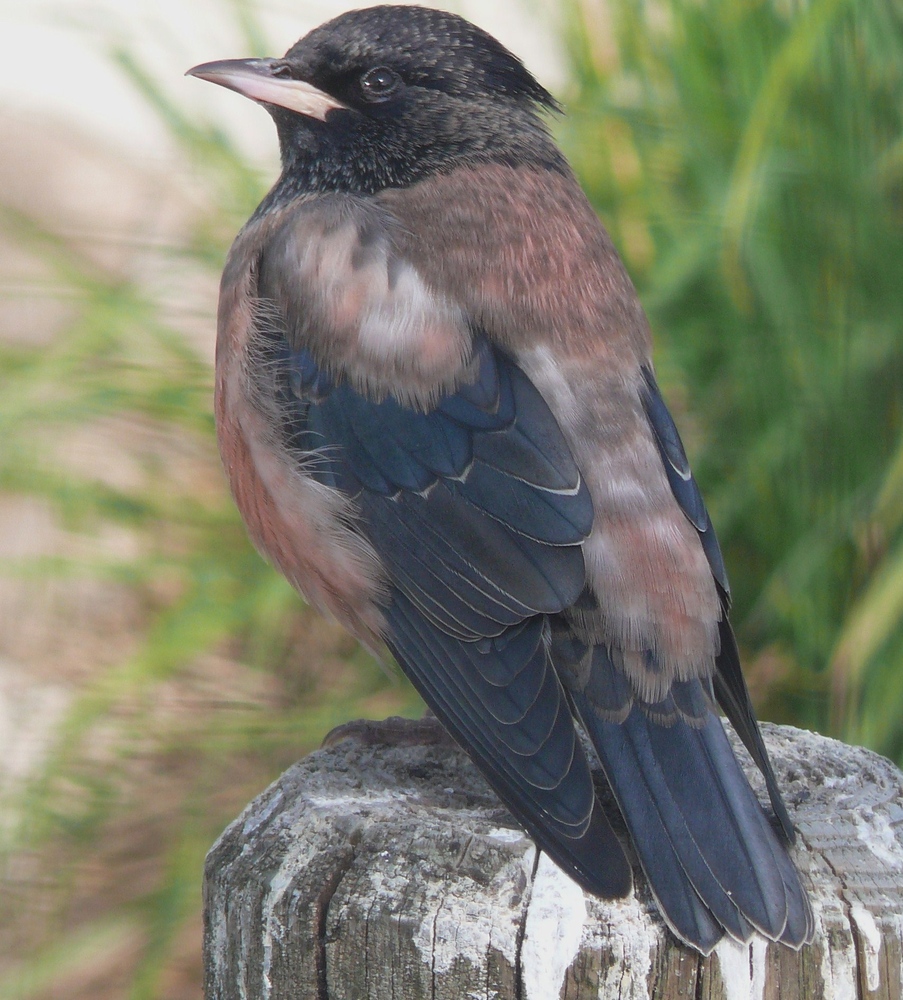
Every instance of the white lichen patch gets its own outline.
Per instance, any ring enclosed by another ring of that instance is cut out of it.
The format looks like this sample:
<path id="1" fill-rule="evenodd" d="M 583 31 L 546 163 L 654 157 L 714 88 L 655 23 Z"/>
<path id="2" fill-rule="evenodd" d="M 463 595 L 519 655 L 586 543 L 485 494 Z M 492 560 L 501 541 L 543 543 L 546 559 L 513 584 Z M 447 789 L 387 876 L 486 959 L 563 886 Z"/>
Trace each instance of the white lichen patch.
<path id="1" fill-rule="evenodd" d="M 283 803 L 283 793 L 278 789 L 266 803 L 262 809 L 258 808 L 256 802 L 254 810 L 246 810 L 245 818 L 242 829 L 242 835 L 245 839 L 260 828 Z"/>
<path id="2" fill-rule="evenodd" d="M 272 964 L 274 939 L 281 939 L 284 929 L 281 921 L 276 915 L 275 911 L 298 870 L 296 865 L 292 864 L 289 871 L 284 863 L 270 881 L 270 890 L 263 902 L 263 915 L 264 922 L 262 984 L 264 997 L 269 997 L 272 987 L 270 975 Z"/>
<path id="3" fill-rule="evenodd" d="M 504 865 L 485 889 L 474 884 L 463 884 L 441 898 L 435 911 L 423 918 L 414 934 L 414 943 L 424 962 L 431 965 L 435 974 L 449 973 L 456 961 L 466 960 L 478 968 L 484 967 L 490 950 L 498 951 L 513 969 L 516 961 L 518 930 L 522 914 L 520 905 L 504 905 L 511 898 L 509 893 L 500 891 L 500 887 L 509 884 L 513 886 L 525 880 L 533 865 L 535 849 L 531 848 Z M 496 837 L 504 842 L 517 842 Z"/>
<path id="4" fill-rule="evenodd" d="M 526 838 L 526 836 L 523 831 L 510 828 L 502 828 L 498 827 L 491 830 L 485 834 L 486 837 L 499 842 L 509 844 L 518 843 Z"/>
<path id="5" fill-rule="evenodd" d="M 586 903 L 582 889 L 545 854 L 541 854 L 533 884 L 527 915 L 521 957 L 522 977 L 527 1000 L 555 1000 L 560 996 L 567 971 L 579 952 L 587 916 Z"/>
<path id="6" fill-rule="evenodd" d="M 587 896 L 587 921 L 583 931 L 582 951 L 601 955 L 599 997 L 616 997 L 620 1000 L 648 1000 L 654 954 L 662 934 L 651 920 L 645 908 L 634 893 L 623 899 L 605 900 Z"/>
<path id="7" fill-rule="evenodd" d="M 849 947 L 844 935 L 829 934 L 827 928 L 831 916 L 822 910 L 822 901 L 815 896 L 812 901 L 817 925 L 816 937 L 821 947 L 820 973 L 823 985 L 823 996 L 838 1000 L 857 1000 L 858 996 L 855 951 Z M 836 947 L 831 946 L 834 941 Z"/>
<path id="8" fill-rule="evenodd" d="M 767 941 L 756 935 L 749 943 L 743 944 L 726 937 L 719 942 L 714 952 L 718 960 L 726 1000 L 763 1000 L 765 989 Z"/>
<path id="9" fill-rule="evenodd" d="M 859 902 L 854 902 L 850 908 L 850 916 L 858 932 L 865 958 L 866 984 L 870 992 L 876 991 L 880 985 L 880 965 L 879 960 L 882 943 L 882 936 L 872 914 Z"/>
<path id="10" fill-rule="evenodd" d="M 903 849 L 888 818 L 884 813 L 871 809 L 851 813 L 857 837 L 882 864 L 895 868 L 903 867 Z"/>
<path id="11" fill-rule="evenodd" d="M 351 812 L 362 808 L 385 807 L 396 806 L 400 803 L 410 803 L 415 802 L 418 796 L 409 790 L 389 791 L 382 790 L 378 793 L 363 791 L 330 795 L 304 794 L 304 803 L 311 808 L 325 810 L 337 810 Z"/>

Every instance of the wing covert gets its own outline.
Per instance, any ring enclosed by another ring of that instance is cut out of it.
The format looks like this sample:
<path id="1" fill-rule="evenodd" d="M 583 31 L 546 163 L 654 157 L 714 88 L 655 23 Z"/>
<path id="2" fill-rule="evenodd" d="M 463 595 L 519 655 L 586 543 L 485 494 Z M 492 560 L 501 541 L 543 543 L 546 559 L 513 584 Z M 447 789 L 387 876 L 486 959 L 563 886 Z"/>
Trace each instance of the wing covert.
<path id="1" fill-rule="evenodd" d="M 533 614 L 557 612 L 574 601 L 584 586 L 582 543 L 592 528 L 593 509 L 589 494 L 564 439 L 542 397 L 510 358 L 479 338 L 471 365 L 476 376 L 455 392 L 442 395 L 434 408 L 426 412 L 403 405 L 394 397 L 372 400 L 347 383 L 323 375 L 310 353 L 275 345 L 285 372 L 280 408 L 294 420 L 291 440 L 299 463 L 326 485 L 342 488 L 354 498 L 363 526 L 392 580 L 435 624 L 460 637 L 474 640 L 497 633 Z"/>

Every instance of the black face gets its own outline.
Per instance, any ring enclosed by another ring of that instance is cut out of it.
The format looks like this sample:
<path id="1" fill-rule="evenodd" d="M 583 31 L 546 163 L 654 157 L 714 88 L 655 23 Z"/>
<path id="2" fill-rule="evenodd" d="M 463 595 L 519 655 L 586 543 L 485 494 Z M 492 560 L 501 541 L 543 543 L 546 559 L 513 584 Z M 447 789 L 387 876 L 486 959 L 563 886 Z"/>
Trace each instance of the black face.
<path id="1" fill-rule="evenodd" d="M 418 7 L 384 6 L 347 13 L 312 31 L 272 64 L 273 75 L 306 81 L 343 104 L 321 120 L 267 104 L 278 128 L 285 171 L 283 181 L 297 190 L 352 190 L 364 193 L 410 184 L 434 172 L 465 163 L 496 161 L 545 164 L 559 169 L 563 162 L 539 115 L 542 108 L 555 109 L 555 102 L 515 57 L 489 35 L 456 15 Z"/>

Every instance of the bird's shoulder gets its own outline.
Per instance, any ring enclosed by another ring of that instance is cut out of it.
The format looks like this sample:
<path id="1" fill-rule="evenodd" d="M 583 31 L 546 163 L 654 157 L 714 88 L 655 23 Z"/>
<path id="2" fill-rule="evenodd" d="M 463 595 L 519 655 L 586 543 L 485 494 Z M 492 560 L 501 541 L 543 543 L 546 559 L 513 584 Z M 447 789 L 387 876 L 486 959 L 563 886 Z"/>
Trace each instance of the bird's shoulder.
<path id="1" fill-rule="evenodd" d="M 469 377 L 475 330 L 515 357 L 551 345 L 560 360 L 588 361 L 622 381 L 621 369 L 639 386 L 639 368 L 650 358 L 649 326 L 633 286 L 605 228 L 571 173 L 495 162 L 476 167 L 460 167 L 413 184 L 366 196 L 338 192 L 271 201 L 266 211 L 254 217 L 237 238 L 224 271 L 221 299 L 226 314 L 248 312 L 241 304 L 249 296 L 259 316 L 274 315 L 291 346 L 310 349 L 319 363 L 348 376 L 362 391 L 378 397 L 403 385 L 408 401 L 422 408 Z"/>
<path id="2" fill-rule="evenodd" d="M 401 248 L 401 224 L 391 210 L 374 198 L 339 192 L 291 199 L 252 219 L 235 241 L 224 272 L 221 290 L 221 315 L 248 315 L 251 335 L 275 331 L 294 350 L 306 349 L 323 369 L 340 376 L 368 396 L 378 399 L 390 394 L 416 408 L 426 409 L 441 395 L 472 376 L 473 330 L 464 308 L 425 280 L 418 266 Z"/>

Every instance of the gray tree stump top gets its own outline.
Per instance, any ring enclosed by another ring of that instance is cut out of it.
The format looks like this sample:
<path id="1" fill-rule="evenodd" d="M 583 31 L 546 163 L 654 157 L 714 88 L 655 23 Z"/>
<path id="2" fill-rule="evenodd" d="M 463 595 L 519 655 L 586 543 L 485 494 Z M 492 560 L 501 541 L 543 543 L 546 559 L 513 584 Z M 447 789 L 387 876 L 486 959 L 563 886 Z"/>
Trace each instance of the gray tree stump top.
<path id="1" fill-rule="evenodd" d="M 672 998 L 743 1000 L 901 1000 L 903 989 L 903 775 L 890 762 L 868 751 L 791 728 L 764 726 L 766 740 L 799 835 L 794 854 L 812 898 L 817 924 L 816 942 L 798 953 L 758 938 L 745 946 L 724 940 L 706 960 L 676 942 L 659 919 L 640 872 L 631 898 L 610 902 L 589 897 L 533 847 L 463 753 L 447 746 L 367 747 L 350 740 L 302 759 L 256 799 L 224 833 L 208 854 L 205 882 L 205 955 L 207 1000 L 415 1000 L 588 1000 Z M 750 762 L 748 771 L 758 791 L 757 774 Z"/>

